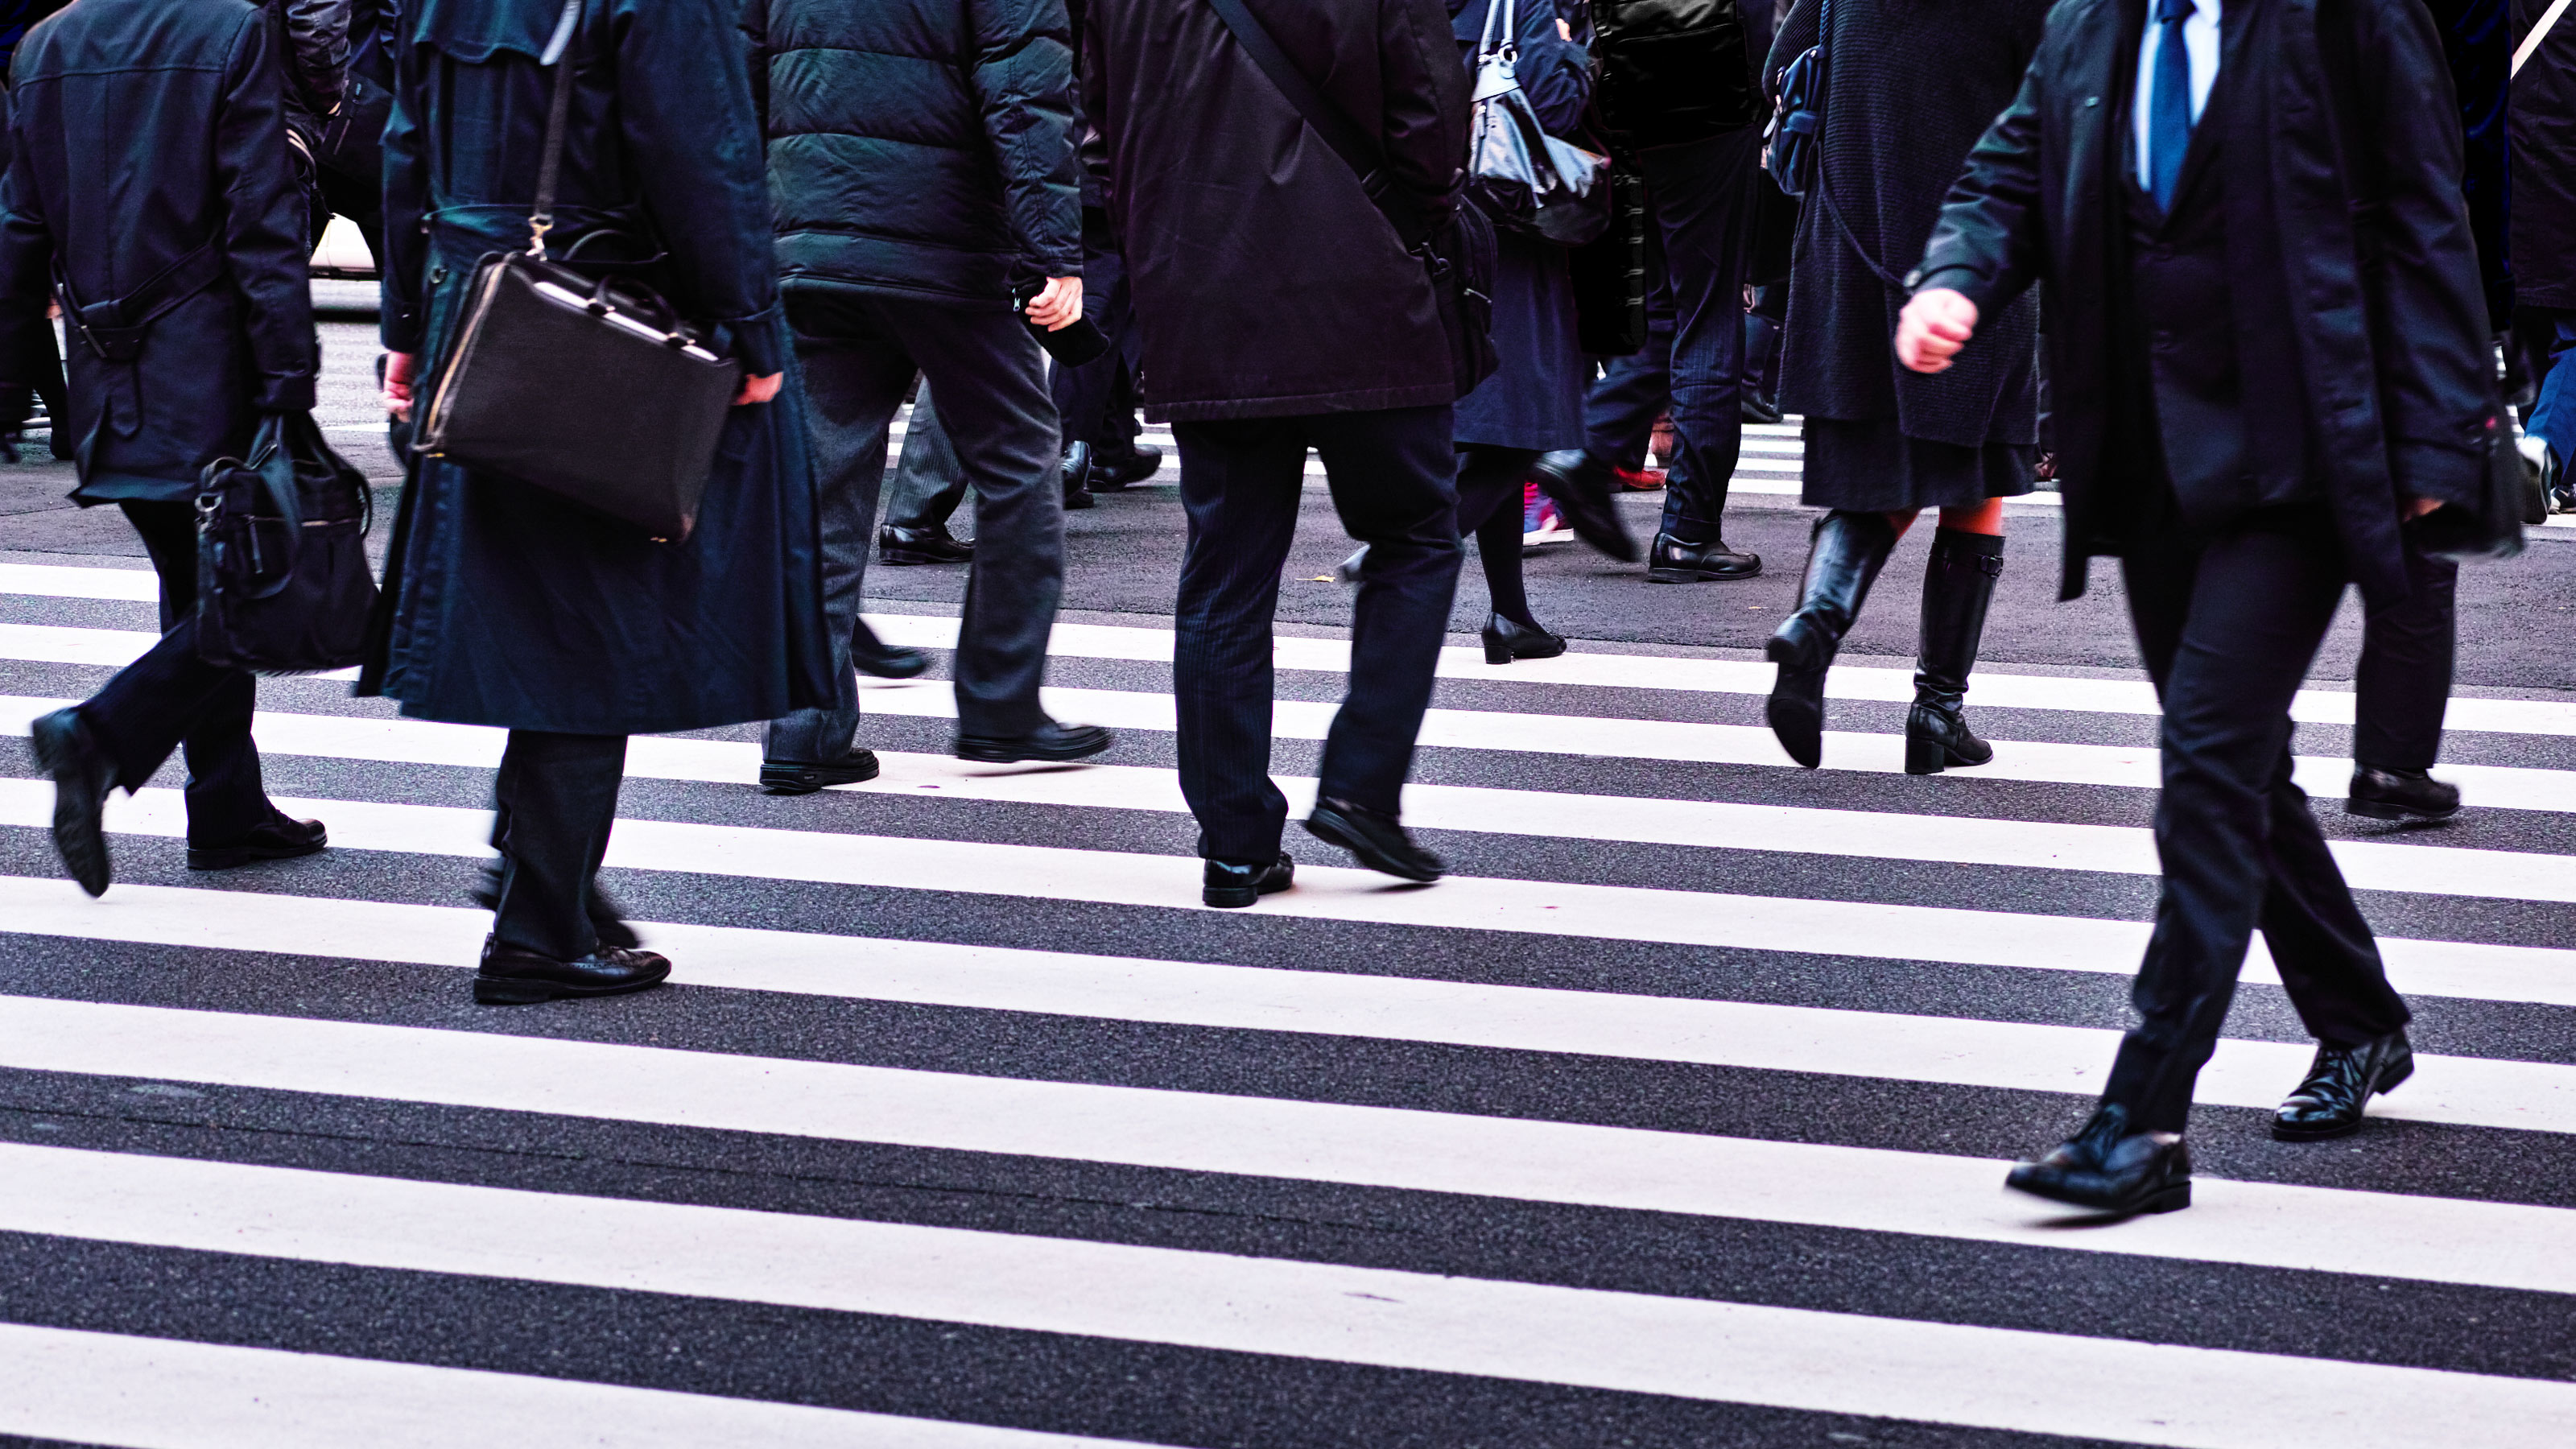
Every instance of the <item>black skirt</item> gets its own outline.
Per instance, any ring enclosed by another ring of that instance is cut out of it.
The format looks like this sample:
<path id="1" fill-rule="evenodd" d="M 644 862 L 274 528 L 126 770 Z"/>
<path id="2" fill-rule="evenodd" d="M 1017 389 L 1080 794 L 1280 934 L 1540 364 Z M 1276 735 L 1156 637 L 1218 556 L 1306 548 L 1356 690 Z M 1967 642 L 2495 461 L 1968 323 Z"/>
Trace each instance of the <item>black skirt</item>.
<path id="1" fill-rule="evenodd" d="M 1992 442 L 1974 448 L 1905 436 L 1893 418 L 1862 421 L 1810 418 L 1805 421 L 1801 501 L 1809 506 L 1855 511 L 1899 512 L 1924 508 L 1974 506 L 1989 498 L 2025 495 L 2035 489 L 2033 474 L 2039 451 L 2035 446 Z"/>

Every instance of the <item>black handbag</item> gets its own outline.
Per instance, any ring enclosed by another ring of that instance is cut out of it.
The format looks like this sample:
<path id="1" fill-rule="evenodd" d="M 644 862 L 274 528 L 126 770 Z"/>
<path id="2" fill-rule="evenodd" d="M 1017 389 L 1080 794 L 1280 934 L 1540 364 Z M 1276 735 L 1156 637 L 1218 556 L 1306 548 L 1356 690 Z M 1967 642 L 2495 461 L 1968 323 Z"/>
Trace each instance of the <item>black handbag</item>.
<path id="1" fill-rule="evenodd" d="M 2432 557 L 2460 562 L 2503 560 L 2520 554 L 2525 546 L 2524 524 L 2531 519 L 2530 503 L 2535 484 L 2515 442 L 2507 416 L 2500 402 L 2490 410 L 2483 446 L 2480 494 L 2471 504 L 2446 503 L 2404 524 L 2405 532 L 2419 551 Z"/>
<path id="2" fill-rule="evenodd" d="M 545 256 L 575 69 L 567 53 L 584 0 L 568 0 L 543 58 L 556 74 L 527 250 L 482 259 L 445 359 L 428 387 L 416 450 L 547 491 L 634 526 L 661 542 L 684 540 L 692 529 L 741 372 L 736 362 L 719 356 L 656 295 L 633 282 L 597 280 Z"/>
<path id="3" fill-rule="evenodd" d="M 219 458 L 204 469 L 195 503 L 198 538 L 198 583 L 194 614 L 197 652 L 208 664 L 271 674 L 329 671 L 360 663 L 378 593 L 363 546 L 372 515 L 372 493 L 363 475 L 331 449 L 308 413 L 266 415 L 256 430 L 246 459 Z"/>
<path id="4" fill-rule="evenodd" d="M 1479 45 L 1471 115 L 1468 181 L 1470 196 L 1501 228 L 1537 234 L 1558 246 L 1581 246 L 1600 236 L 1610 223 L 1607 158 L 1547 134 L 1516 76 L 1516 0 L 1500 0 L 1499 6 L 1489 3 Z"/>
<path id="5" fill-rule="evenodd" d="M 1426 226 L 1397 195 L 1390 192 L 1377 146 L 1359 127 L 1319 93 L 1240 0 L 1208 0 L 1226 26 L 1278 91 L 1359 178 L 1363 189 L 1425 268 L 1449 346 L 1451 366 L 1458 396 L 1463 397 L 1500 367 L 1491 334 L 1496 256 L 1492 224 L 1474 205 L 1459 205 L 1440 227 Z"/>

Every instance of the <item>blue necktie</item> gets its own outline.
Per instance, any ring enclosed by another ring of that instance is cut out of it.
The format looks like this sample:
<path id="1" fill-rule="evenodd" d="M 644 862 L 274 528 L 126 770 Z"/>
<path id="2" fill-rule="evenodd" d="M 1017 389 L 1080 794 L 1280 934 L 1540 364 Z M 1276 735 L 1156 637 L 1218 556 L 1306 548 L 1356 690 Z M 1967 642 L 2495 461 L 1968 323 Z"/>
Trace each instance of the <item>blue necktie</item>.
<path id="1" fill-rule="evenodd" d="M 2160 211 L 2170 211 L 2187 152 L 2193 126 L 2189 58 L 2183 35 L 2184 22 L 2196 11 L 2194 0 L 2158 0 L 2156 19 L 2162 27 L 2152 82 L 2149 119 L 2150 164 L 2149 189 Z"/>

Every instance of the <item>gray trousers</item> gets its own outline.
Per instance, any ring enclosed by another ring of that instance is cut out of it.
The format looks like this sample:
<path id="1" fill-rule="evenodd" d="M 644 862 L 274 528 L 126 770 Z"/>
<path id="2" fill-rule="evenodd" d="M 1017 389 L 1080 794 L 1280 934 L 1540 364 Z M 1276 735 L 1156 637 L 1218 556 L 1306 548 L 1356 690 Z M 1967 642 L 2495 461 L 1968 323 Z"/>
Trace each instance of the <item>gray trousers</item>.
<path id="1" fill-rule="evenodd" d="M 969 490 L 966 473 L 938 415 L 932 389 L 925 384 L 917 394 L 893 480 L 882 505 L 886 524 L 912 529 L 945 528 Z"/>
<path id="2" fill-rule="evenodd" d="M 953 670 L 960 734 L 995 737 L 1023 736 L 1047 721 L 1039 702 L 1048 643 L 1063 591 L 1062 497 L 1057 484 L 1058 424 L 1044 375 L 1043 352 L 1023 321 L 1010 310 L 953 307 L 861 294 L 789 288 L 785 306 L 796 337 L 821 500 L 826 611 L 836 635 L 837 665 L 847 671 L 849 640 L 857 628 L 892 419 L 918 371 L 936 391 L 958 461 L 977 496 L 977 546 L 969 577 Z M 803 711 L 770 724 L 764 752 L 772 760 L 825 764 L 849 753 L 859 718 L 856 709 Z"/>

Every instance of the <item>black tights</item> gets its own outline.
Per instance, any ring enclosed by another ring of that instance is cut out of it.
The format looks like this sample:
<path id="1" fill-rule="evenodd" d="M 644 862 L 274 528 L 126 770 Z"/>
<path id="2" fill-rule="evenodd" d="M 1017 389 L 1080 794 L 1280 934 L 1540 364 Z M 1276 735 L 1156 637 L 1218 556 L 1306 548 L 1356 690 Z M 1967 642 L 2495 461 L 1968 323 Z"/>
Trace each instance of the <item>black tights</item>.
<path id="1" fill-rule="evenodd" d="M 1457 483 L 1459 533 L 1474 535 L 1494 612 L 1530 629 L 1540 628 L 1531 613 L 1524 586 L 1522 558 L 1524 527 L 1522 506 L 1523 486 L 1540 450 L 1461 443 Z"/>

